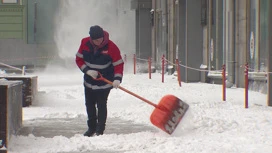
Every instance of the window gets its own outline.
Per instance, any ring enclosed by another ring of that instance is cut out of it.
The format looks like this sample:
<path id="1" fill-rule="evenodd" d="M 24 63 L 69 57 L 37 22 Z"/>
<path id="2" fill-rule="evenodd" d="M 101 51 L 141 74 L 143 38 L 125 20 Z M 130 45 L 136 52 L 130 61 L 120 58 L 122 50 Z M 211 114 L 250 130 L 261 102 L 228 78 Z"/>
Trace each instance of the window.
<path id="1" fill-rule="evenodd" d="M 17 4 L 19 0 L 2 0 L 2 4 Z"/>

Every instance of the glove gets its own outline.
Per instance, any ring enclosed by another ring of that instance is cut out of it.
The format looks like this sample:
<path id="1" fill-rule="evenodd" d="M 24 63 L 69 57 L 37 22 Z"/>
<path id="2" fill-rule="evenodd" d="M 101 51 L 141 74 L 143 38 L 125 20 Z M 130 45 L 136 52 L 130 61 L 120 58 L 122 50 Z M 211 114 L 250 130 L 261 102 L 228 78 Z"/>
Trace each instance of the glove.
<path id="1" fill-rule="evenodd" d="M 97 78 L 98 74 L 98 72 L 94 70 L 89 70 L 85 73 L 95 79 Z"/>
<path id="2" fill-rule="evenodd" d="M 113 88 L 118 88 L 120 84 L 120 81 L 118 80 L 114 80 L 112 84 Z"/>

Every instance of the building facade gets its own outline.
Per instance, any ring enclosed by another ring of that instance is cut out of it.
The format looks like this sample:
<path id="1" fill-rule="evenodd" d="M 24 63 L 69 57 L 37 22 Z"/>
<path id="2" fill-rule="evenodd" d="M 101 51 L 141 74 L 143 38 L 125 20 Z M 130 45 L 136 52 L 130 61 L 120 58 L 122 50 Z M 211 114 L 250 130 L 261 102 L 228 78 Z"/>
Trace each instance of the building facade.
<path id="1" fill-rule="evenodd" d="M 43 66 L 47 64 L 49 59 L 48 57 L 56 56 L 58 54 L 55 54 L 56 46 L 54 40 L 54 31 L 51 29 L 54 29 L 54 17 L 56 13 L 58 6 L 58 1 L 52 0 L 45 1 L 41 0 L 2 0 L 0 3 L 0 62 L 11 65 L 16 66 L 21 66 L 23 65 L 29 68 L 33 68 L 35 66 Z"/>
<path id="2" fill-rule="evenodd" d="M 271 28 L 272 30 L 271 19 L 272 1 L 268 0 L 170 0 L 152 0 L 152 7 L 154 19 L 154 24 L 152 27 L 152 58 L 156 60 L 162 54 L 166 54 L 167 59 L 173 63 L 177 58 L 180 62 L 181 66 L 181 72 L 182 80 L 186 82 L 195 82 L 222 83 L 221 73 L 222 67 L 225 64 L 227 73 L 227 87 L 245 87 L 245 66 L 248 65 L 249 75 L 249 89 L 270 94 L 270 86 L 271 58 L 272 51 Z"/>
<path id="3" fill-rule="evenodd" d="M 146 59 L 151 57 L 155 68 L 160 70 L 161 58 L 164 54 L 169 65 L 174 65 L 176 59 L 180 61 L 181 76 L 181 80 L 185 82 L 197 82 L 218 83 L 222 82 L 221 72 L 223 64 L 226 66 L 228 87 L 244 87 L 245 65 L 248 64 L 249 70 L 249 85 L 250 89 L 272 95 L 270 84 L 272 68 L 272 31 L 272 0 L 133 0 L 129 1 L 123 0 L 116 0 L 116 16 L 122 15 L 126 20 L 118 20 L 118 25 L 129 26 L 130 32 L 132 36 L 124 37 L 128 40 L 135 40 L 135 48 L 129 48 L 129 50 L 134 50 L 138 57 Z M 11 65 L 44 65 L 48 62 L 46 57 L 58 55 L 56 43 L 54 41 L 55 16 L 61 2 L 69 3 L 65 0 L 2 0 L 0 3 L 0 62 L 4 62 Z M 135 27 L 124 21 L 129 19 L 135 20 Z M 168 72 L 173 73 L 174 69 L 168 66 Z M 114 26 L 112 31 L 118 31 Z M 134 13 L 136 17 L 131 17 Z M 74 6 L 77 2 L 73 1 Z M 126 4 L 130 2 L 130 6 Z"/>

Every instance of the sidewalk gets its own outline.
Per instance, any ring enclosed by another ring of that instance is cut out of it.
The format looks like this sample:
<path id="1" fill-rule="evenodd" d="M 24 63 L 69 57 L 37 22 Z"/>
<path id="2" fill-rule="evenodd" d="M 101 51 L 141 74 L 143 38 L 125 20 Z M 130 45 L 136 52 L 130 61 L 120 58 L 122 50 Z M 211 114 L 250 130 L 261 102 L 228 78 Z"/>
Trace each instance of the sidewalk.
<path id="1" fill-rule="evenodd" d="M 45 119 L 47 118 L 38 118 L 40 119 L 30 120 L 25 121 L 24 120 L 22 129 L 18 132 L 18 135 L 29 136 L 27 135 L 32 134 L 36 137 L 39 137 L 52 138 L 55 136 L 64 136 L 68 138 L 72 137 L 76 134 L 83 134 L 87 130 L 86 119 L 78 118 L 54 118 L 56 119 L 51 118 Z M 122 120 L 118 118 L 108 118 L 107 120 L 106 129 L 104 133 L 105 134 L 127 134 L 140 132 L 145 131 L 155 131 L 157 130 L 153 127 L 140 124 L 136 124 L 129 121 Z M 95 151 L 91 153 L 112 153 L 114 152 L 104 151 Z M 60 153 L 80 153 L 78 152 L 57 152 Z"/>

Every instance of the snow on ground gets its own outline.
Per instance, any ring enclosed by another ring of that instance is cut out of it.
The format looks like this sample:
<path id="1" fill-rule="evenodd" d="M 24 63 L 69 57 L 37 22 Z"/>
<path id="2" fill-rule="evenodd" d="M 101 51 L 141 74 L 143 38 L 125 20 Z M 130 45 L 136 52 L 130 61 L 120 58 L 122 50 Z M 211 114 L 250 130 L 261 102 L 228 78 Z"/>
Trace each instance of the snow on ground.
<path id="1" fill-rule="evenodd" d="M 179 87 L 176 77 L 171 75 L 165 75 L 165 80 L 163 84 L 161 81 L 161 74 L 157 73 L 152 73 L 152 79 L 148 79 L 148 74 L 139 74 L 125 73 L 122 86 L 131 91 L 157 104 L 163 96 L 169 94 L 173 94 L 189 104 L 190 109 L 173 134 L 169 135 L 158 129 L 149 121 L 149 117 L 154 109 L 154 107 L 126 93 L 119 89 L 113 89 L 110 94 L 108 101 L 108 118 L 117 118 L 154 127 L 155 131 L 143 131 L 129 134 L 117 133 L 107 134 L 97 137 L 85 137 L 81 134 L 76 134 L 70 138 L 64 136 L 58 135 L 52 138 L 36 137 L 34 135 L 24 136 L 13 136 L 9 145 L 10 149 L 9 153 L 43 153 L 78 152 L 97 152 L 103 150 L 108 152 L 135 153 L 218 153 L 239 153 L 243 152 L 252 153 L 269 153 L 272 149 L 272 108 L 266 106 L 266 95 L 261 93 L 249 91 L 249 109 L 244 109 L 244 89 L 236 88 L 227 89 L 227 101 L 222 101 L 222 85 L 199 83 L 182 83 L 182 87 Z M 23 108 L 23 121 L 30 121 L 39 122 L 39 118 L 70 118 L 79 119 L 86 118 L 82 80 L 82 73 L 78 70 L 71 70 L 73 71 L 45 72 L 38 73 L 39 97 L 37 102 L 30 107 Z"/>

